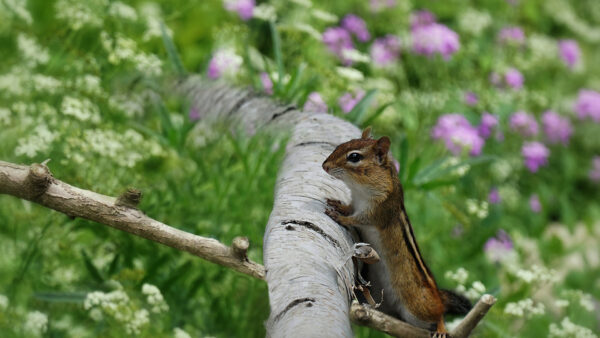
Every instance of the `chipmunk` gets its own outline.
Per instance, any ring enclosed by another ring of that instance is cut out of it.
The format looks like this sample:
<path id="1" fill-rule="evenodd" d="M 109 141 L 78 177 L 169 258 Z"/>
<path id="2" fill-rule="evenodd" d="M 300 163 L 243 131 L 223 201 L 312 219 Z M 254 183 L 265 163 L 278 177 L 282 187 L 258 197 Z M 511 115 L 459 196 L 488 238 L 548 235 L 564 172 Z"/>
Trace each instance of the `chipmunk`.
<path id="1" fill-rule="evenodd" d="M 443 314 L 447 313 L 463 315 L 471 309 L 471 303 L 464 297 L 447 290 L 438 289 L 435 279 L 421 255 L 409 220 L 404 205 L 403 189 L 389 151 L 390 139 L 385 136 L 376 140 L 370 137 L 370 127 L 363 131 L 361 139 L 354 139 L 339 145 L 325 161 L 322 166 L 327 173 L 343 181 L 350 188 L 352 195 L 351 205 L 346 205 L 339 201 L 328 199 L 326 214 L 342 226 L 357 227 L 364 241 L 369 242 L 381 257 L 381 261 L 369 266 L 369 278 L 374 284 L 375 294 L 382 289 L 385 293 L 381 310 L 416 326 L 430 330 L 435 329 L 434 337 L 447 337 Z"/>

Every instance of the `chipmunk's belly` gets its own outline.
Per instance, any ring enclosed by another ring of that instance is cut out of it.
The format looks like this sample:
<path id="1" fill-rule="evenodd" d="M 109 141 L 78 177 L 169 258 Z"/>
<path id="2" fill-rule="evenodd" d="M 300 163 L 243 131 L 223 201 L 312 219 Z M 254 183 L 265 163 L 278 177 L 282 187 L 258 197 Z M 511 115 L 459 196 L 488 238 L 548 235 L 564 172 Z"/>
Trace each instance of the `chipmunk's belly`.
<path id="1" fill-rule="evenodd" d="M 361 227 L 360 230 L 363 241 L 369 243 L 377 252 L 381 258 L 379 262 L 369 265 L 368 281 L 372 284 L 370 291 L 376 302 L 381 302 L 382 289 L 383 291 L 383 301 L 379 309 L 385 313 L 401 319 L 418 327 L 430 329 L 432 324 L 419 319 L 412 314 L 408 310 L 404 305 L 400 295 L 393 289 L 391 281 L 390 270 L 387 266 L 386 253 L 382 246 L 379 231 L 373 226 L 367 227 Z"/>

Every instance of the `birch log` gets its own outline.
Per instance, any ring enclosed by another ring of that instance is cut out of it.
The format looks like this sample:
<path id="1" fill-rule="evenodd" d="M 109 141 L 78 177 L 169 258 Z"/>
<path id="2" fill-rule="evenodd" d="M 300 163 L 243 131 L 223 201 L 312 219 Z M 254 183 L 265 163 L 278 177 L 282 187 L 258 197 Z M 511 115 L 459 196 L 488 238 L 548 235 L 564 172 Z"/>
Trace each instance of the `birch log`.
<path id="1" fill-rule="evenodd" d="M 351 337 L 352 333 L 349 318 L 349 302 L 354 275 L 351 256 L 353 242 L 349 233 L 324 214 L 325 198 L 332 198 L 350 202 L 350 193 L 343 183 L 327 175 L 320 166 L 338 144 L 360 136 L 360 131 L 353 125 L 331 115 L 298 111 L 292 106 L 277 105 L 271 99 L 254 96 L 250 91 L 232 88 L 225 85 L 207 86 L 192 78 L 183 87 L 191 97 L 201 116 L 209 121 L 212 117 L 225 118 L 244 126 L 249 130 L 275 126 L 279 129 L 289 129 L 291 134 L 284 161 L 280 169 L 275 189 L 274 206 L 264 234 L 264 259 L 271 311 L 267 324 L 267 335 L 274 337 Z"/>

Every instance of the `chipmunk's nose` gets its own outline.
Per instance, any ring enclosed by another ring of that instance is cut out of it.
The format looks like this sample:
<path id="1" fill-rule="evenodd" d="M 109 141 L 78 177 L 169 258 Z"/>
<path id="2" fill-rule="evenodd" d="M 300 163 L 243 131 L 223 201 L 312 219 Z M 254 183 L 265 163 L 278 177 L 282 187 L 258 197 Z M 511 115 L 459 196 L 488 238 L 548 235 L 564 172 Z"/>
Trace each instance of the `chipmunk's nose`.
<path id="1" fill-rule="evenodd" d="M 323 169 L 328 173 L 329 173 L 330 165 L 326 160 L 322 165 Z"/>

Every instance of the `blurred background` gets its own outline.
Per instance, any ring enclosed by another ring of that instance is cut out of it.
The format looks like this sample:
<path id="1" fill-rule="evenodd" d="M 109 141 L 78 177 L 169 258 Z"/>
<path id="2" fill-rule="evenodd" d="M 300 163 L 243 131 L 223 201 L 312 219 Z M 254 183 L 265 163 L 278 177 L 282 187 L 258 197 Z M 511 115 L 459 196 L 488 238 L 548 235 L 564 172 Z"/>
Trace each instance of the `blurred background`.
<path id="1" fill-rule="evenodd" d="M 311 111 L 339 116 L 361 127 L 372 125 L 376 135 L 389 135 L 406 196 L 406 206 L 422 251 L 442 287 L 458 289 L 473 300 L 488 292 L 500 299 L 476 330 L 479 337 L 595 337 L 600 331 L 600 190 L 600 2 L 596 0 L 347 0 L 341 1 L 281 0 L 175 0 L 169 1 L 55 0 L 0 0 L 0 160 L 26 164 L 51 159 L 49 166 L 56 177 L 76 186 L 115 196 L 132 185 L 145 193 L 140 207 L 151 217 L 184 230 L 229 243 L 237 234 L 250 237 L 250 258 L 262 263 L 262 235 L 273 201 L 273 187 L 285 150 L 286 135 L 268 135 L 259 131 L 207 125 L 196 107 L 176 90 L 175 82 L 194 73 L 204 82 L 222 81 L 235 86 L 253 87 L 257 92 Z M 85 220 L 75 219 L 9 196 L 0 196 L 0 331 L 2 337 L 199 337 L 261 337 L 269 310 L 265 283 L 163 246 Z M 355 326 L 356 337 L 382 337 L 381 333 Z"/>

